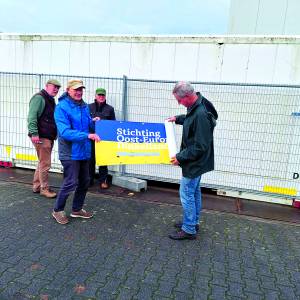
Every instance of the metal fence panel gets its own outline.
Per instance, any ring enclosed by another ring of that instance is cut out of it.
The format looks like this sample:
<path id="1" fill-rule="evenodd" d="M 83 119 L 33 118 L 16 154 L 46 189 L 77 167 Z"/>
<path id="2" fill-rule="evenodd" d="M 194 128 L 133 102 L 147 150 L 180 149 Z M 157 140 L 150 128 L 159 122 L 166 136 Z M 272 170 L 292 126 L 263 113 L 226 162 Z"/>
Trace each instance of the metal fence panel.
<path id="1" fill-rule="evenodd" d="M 254 84 L 214 83 L 201 83 L 197 82 L 193 85 L 206 97 L 213 102 L 219 114 L 219 118 L 215 132 L 215 158 L 216 166 L 215 171 L 204 175 L 201 185 L 217 189 L 223 188 L 241 191 L 249 191 L 255 193 L 262 193 L 267 190 L 282 195 L 290 197 L 299 197 L 299 187 L 300 140 L 299 127 L 300 106 L 299 102 L 300 86 L 260 85 Z M 27 117 L 29 101 L 32 95 L 40 90 L 48 79 L 53 77 L 59 80 L 64 88 L 68 80 L 76 76 L 58 75 L 8 73 L 0 72 L 0 160 L 13 160 L 16 166 L 32 168 L 36 166 L 35 152 L 27 135 Z M 117 119 L 141 122 L 156 122 L 161 123 L 169 116 L 185 113 L 185 108 L 178 105 L 171 92 L 175 83 L 171 81 L 140 80 L 124 78 L 89 77 L 77 76 L 82 79 L 86 87 L 84 98 L 88 104 L 94 100 L 94 92 L 97 87 L 106 87 L 108 102 L 115 107 Z M 171 182 L 178 182 L 181 174 L 180 168 L 166 165 L 129 165 L 120 167 L 110 167 L 110 172 L 117 172 L 121 171 L 126 175 L 132 175 L 143 178 Z M 56 142 L 52 159 L 52 167 L 54 171 L 61 171 L 61 165 L 58 158 Z M 176 126 L 176 140 L 179 148 L 181 136 L 181 126 Z"/>

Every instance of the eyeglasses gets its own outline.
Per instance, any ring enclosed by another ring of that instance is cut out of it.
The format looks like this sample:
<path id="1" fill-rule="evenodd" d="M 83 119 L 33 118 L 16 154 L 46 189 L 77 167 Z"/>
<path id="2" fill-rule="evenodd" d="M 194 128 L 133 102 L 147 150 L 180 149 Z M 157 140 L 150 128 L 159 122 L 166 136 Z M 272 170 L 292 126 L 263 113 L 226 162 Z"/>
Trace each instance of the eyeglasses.
<path id="1" fill-rule="evenodd" d="M 99 96 L 106 96 L 103 94 L 96 94 Z"/>

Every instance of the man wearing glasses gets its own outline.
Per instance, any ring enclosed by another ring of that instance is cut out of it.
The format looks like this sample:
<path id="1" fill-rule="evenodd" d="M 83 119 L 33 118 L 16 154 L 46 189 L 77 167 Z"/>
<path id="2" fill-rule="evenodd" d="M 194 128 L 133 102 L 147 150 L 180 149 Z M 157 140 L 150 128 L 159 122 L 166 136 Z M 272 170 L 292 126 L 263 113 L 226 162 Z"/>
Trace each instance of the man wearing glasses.
<path id="1" fill-rule="evenodd" d="M 28 134 L 36 150 L 38 158 L 38 164 L 34 174 L 32 189 L 34 193 L 40 193 L 43 197 L 52 198 L 56 197 L 56 193 L 49 188 L 48 175 L 51 164 L 51 157 L 54 141 L 57 136 L 57 128 L 54 120 L 55 100 L 54 98 L 57 94 L 61 85 L 56 79 L 51 79 L 46 82 L 45 88 L 31 98 L 29 106 L 29 111 L 27 120 L 28 128 Z"/>
<path id="2" fill-rule="evenodd" d="M 58 131 L 58 142 L 59 158 L 63 166 L 63 182 L 57 197 L 52 215 L 59 224 L 67 224 L 69 220 L 64 211 L 67 199 L 72 192 L 74 191 L 71 217 L 87 219 L 91 218 L 94 214 L 83 209 L 84 203 L 90 180 L 89 175 L 89 162 L 91 154 L 91 141 L 100 141 L 99 136 L 94 133 L 95 121 L 99 120 L 99 118 L 91 118 L 88 106 L 82 98 L 85 87 L 82 80 L 75 79 L 68 82 L 66 92 L 59 98 L 59 102 L 55 110 L 54 116 Z"/>

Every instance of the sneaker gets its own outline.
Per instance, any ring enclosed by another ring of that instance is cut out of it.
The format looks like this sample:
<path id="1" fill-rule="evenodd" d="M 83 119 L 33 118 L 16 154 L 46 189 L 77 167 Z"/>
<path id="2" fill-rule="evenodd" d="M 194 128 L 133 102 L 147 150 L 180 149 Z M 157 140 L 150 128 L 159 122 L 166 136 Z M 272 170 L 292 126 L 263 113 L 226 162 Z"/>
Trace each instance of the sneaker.
<path id="1" fill-rule="evenodd" d="M 39 188 L 35 189 L 33 187 L 32 192 L 35 193 L 40 193 L 40 189 Z"/>
<path id="2" fill-rule="evenodd" d="M 93 214 L 84 210 L 85 209 L 81 209 L 81 210 L 77 212 L 73 211 L 72 212 L 70 215 L 72 217 L 77 218 L 81 218 L 88 219 L 93 217 Z"/>
<path id="3" fill-rule="evenodd" d="M 181 222 L 176 222 L 178 223 L 174 223 L 174 227 L 177 229 L 180 229 L 181 230 L 183 223 Z M 196 224 L 195 227 L 196 232 L 200 231 L 199 230 L 199 224 Z"/>
<path id="4" fill-rule="evenodd" d="M 64 211 L 59 211 L 57 212 L 53 211 L 52 214 L 53 218 L 60 224 L 64 224 L 63 225 L 68 223 L 69 221 Z"/>
<path id="5" fill-rule="evenodd" d="M 173 232 L 175 233 L 169 235 L 169 239 L 170 238 L 174 240 L 184 240 L 186 239 L 191 240 L 195 240 L 196 238 L 196 234 L 189 234 L 182 230 L 181 230 L 177 232 Z"/>
<path id="6" fill-rule="evenodd" d="M 104 182 L 100 184 L 100 188 L 103 189 L 108 189 L 109 187 L 107 183 L 105 182 Z"/>
<path id="7" fill-rule="evenodd" d="M 40 195 L 45 197 L 48 198 L 55 198 L 57 195 L 57 193 L 47 188 L 43 189 L 40 190 Z"/>

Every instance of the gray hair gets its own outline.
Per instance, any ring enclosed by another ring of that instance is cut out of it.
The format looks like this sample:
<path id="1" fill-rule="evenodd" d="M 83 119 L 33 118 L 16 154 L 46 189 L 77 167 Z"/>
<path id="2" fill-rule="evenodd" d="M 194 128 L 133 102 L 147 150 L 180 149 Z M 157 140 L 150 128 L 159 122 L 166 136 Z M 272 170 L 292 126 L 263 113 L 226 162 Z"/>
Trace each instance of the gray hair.
<path id="1" fill-rule="evenodd" d="M 194 88 L 189 82 L 183 81 L 179 81 L 175 86 L 173 90 L 173 94 L 176 94 L 179 98 L 183 98 L 190 95 L 194 94 Z"/>

